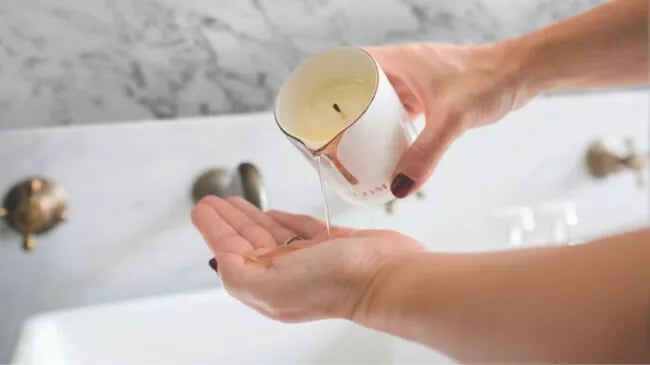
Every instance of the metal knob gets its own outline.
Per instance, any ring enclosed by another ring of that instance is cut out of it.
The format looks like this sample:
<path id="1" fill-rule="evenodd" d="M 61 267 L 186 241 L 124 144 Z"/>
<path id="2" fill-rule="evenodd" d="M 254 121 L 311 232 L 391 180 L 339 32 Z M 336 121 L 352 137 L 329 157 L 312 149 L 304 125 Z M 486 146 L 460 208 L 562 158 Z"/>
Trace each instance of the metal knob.
<path id="1" fill-rule="evenodd" d="M 637 184 L 642 188 L 645 184 L 644 171 L 648 163 L 648 154 L 643 154 L 637 153 L 632 139 L 628 138 L 625 142 L 627 149 L 627 154 L 621 154 L 609 148 L 601 141 L 593 143 L 587 151 L 586 160 L 587 169 L 592 176 L 596 178 L 603 178 L 613 174 L 619 173 L 623 170 L 629 170 L 635 172 Z"/>
<path id="2" fill-rule="evenodd" d="M 30 252 L 35 248 L 36 240 L 35 236 L 50 230 L 63 221 L 67 219 L 67 197 L 63 188 L 50 180 L 40 177 L 33 177 L 18 183 L 11 188 L 4 199 L 3 206 L 0 210 L 0 218 L 4 218 L 13 229 L 23 234 L 23 249 Z"/>
<path id="3" fill-rule="evenodd" d="M 220 169 L 210 169 L 201 174 L 196 180 L 192 189 L 192 196 L 195 203 L 204 197 L 210 195 L 215 195 L 224 198 L 230 196 L 241 196 L 261 210 L 265 210 L 267 205 L 267 200 L 262 178 L 261 174 L 257 168 L 251 163 L 246 162 L 239 165 L 235 171 Z"/>
<path id="4" fill-rule="evenodd" d="M 537 206 L 537 210 L 540 214 L 542 216 L 549 218 L 553 244 L 570 244 L 573 240 L 571 236 L 571 228 L 577 225 L 579 221 L 576 206 L 574 202 L 567 200 L 557 200 L 555 201 L 549 201 L 542 203 Z"/>

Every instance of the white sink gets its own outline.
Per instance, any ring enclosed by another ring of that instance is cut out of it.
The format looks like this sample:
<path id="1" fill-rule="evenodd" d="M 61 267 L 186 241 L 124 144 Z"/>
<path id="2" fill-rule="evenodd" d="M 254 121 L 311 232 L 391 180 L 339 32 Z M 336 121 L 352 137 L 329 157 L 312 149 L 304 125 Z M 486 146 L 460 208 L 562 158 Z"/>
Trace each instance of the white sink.
<path id="1" fill-rule="evenodd" d="M 286 324 L 267 319 L 233 299 L 222 289 L 133 301 L 43 314 L 33 317 L 25 323 L 12 362 L 19 364 L 204 364 L 251 364 L 255 363 L 272 364 L 412 363 L 417 362 L 436 363 L 452 362 L 440 354 L 426 348 L 341 320 L 327 320 L 298 324 Z"/>

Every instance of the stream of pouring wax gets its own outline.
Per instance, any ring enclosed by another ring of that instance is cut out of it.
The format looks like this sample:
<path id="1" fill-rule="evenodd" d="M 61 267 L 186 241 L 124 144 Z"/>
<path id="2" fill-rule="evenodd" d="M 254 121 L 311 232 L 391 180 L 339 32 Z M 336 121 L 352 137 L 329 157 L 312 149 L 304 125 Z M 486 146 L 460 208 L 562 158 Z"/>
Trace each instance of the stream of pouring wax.
<path id="1" fill-rule="evenodd" d="M 323 201 L 324 217 L 326 224 L 328 238 L 331 237 L 331 217 L 327 195 L 327 188 L 325 182 L 323 178 L 322 167 L 322 163 L 321 156 L 317 154 L 314 159 L 317 166 L 318 176 L 320 181 L 321 193 Z"/>
<path id="2" fill-rule="evenodd" d="M 324 157 L 320 150 L 353 122 L 355 118 L 363 113 L 369 101 L 367 96 L 372 94 L 371 85 L 360 78 L 354 79 L 336 79 L 324 84 L 313 91 L 299 117 L 299 121 L 294 131 L 311 151 L 317 169 L 321 190 L 324 214 L 328 237 L 331 235 L 331 217 L 327 195 L 327 185 L 324 178 Z"/>

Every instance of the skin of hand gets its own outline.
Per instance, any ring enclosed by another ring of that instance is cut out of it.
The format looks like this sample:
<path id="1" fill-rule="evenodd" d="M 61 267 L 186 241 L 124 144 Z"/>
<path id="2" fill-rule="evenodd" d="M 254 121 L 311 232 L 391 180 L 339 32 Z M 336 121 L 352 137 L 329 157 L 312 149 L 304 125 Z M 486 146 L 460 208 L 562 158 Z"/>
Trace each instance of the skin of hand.
<path id="1" fill-rule="evenodd" d="M 384 71 L 411 116 L 423 113 L 426 121 L 423 131 L 414 143 L 406 150 L 398 164 L 391 187 L 393 194 L 400 199 L 419 189 L 432 173 L 436 164 L 453 141 L 468 129 L 489 124 L 501 118 L 509 112 L 525 104 L 532 95 L 527 95 L 519 85 L 517 75 L 520 67 L 514 58 L 499 50 L 500 45 L 460 46 L 441 44 L 419 43 L 403 45 L 365 48 L 375 59 Z"/>
<path id="2" fill-rule="evenodd" d="M 408 257 L 380 271 L 355 313 L 356 323 L 430 346 L 464 363 L 650 363 L 650 228 L 604 238 L 586 244 L 476 253 L 424 253 Z"/>
<path id="3" fill-rule="evenodd" d="M 285 322 L 298 322 L 329 318 L 345 318 L 359 324 L 427 345 L 464 362 L 620 363 L 624 362 L 645 363 L 650 360 L 650 230 L 635 232 L 581 245 L 481 253 L 428 253 L 414 240 L 392 231 L 367 231 L 336 227 L 328 240 L 324 223 L 311 217 L 278 212 L 263 213 L 243 199 L 206 197 L 193 209 L 191 218 L 214 254 L 224 286 L 232 296 L 268 317 Z M 281 244 L 296 235 L 306 238 L 287 245 Z"/>
<path id="4" fill-rule="evenodd" d="M 540 93 L 553 90 L 596 88 L 648 84 L 649 80 L 649 61 L 648 0 L 627 0 L 608 3 L 583 14 L 557 23 L 541 30 L 522 37 L 487 45 L 458 46 L 454 45 L 424 43 L 364 48 L 373 56 L 384 71 L 410 114 L 424 113 L 426 122 L 425 127 L 418 139 L 406 150 L 396 168 L 390 189 L 396 197 L 403 198 L 416 191 L 425 183 L 443 154 L 456 138 L 469 129 L 495 122 L 511 111 L 521 107 Z"/>
<path id="5" fill-rule="evenodd" d="M 325 224 L 315 218 L 275 211 L 264 213 L 242 198 L 232 197 L 225 200 L 211 196 L 200 201 L 191 213 L 192 220 L 213 252 L 218 265 L 218 271 L 225 287 L 232 296 L 268 317 L 285 322 L 305 321 L 326 318 L 353 318 L 356 309 L 374 278 L 389 263 L 424 251 L 415 240 L 391 231 L 356 230 L 334 226 L 328 239 Z M 305 239 L 282 245 L 286 240 L 297 235 Z"/>

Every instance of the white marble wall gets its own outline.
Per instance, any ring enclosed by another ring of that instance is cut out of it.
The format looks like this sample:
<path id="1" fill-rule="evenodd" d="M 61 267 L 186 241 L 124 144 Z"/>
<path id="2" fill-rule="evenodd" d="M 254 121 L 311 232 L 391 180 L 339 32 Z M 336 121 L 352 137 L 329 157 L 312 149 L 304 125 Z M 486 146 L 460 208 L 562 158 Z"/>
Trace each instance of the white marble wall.
<path id="1" fill-rule="evenodd" d="M 149 119 L 245 112 L 268 109 L 280 84 L 291 69 L 309 54 L 324 48 L 344 44 L 379 44 L 422 40 L 463 43 L 489 42 L 526 33 L 599 4 L 605 0 L 229 0 L 0 0 L 0 129 Z"/>

